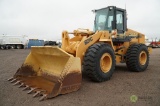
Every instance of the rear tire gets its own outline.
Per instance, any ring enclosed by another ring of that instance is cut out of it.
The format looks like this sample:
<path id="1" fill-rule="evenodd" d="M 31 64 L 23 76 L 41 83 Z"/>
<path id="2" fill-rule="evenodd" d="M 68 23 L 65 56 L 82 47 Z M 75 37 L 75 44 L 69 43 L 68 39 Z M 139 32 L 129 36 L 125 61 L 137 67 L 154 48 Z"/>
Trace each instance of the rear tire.
<path id="1" fill-rule="evenodd" d="M 15 45 L 11 45 L 11 49 L 15 49 L 17 47 Z"/>
<path id="2" fill-rule="evenodd" d="M 132 44 L 128 49 L 126 55 L 126 64 L 129 70 L 132 71 L 141 72 L 145 70 L 148 66 L 149 62 L 149 55 L 148 50 L 146 45 L 142 44 Z"/>
<path id="3" fill-rule="evenodd" d="M 6 49 L 10 49 L 10 46 L 8 45 L 5 46 Z"/>
<path id="4" fill-rule="evenodd" d="M 110 45 L 105 43 L 97 43 L 95 44 L 94 44 L 88 48 L 84 57 L 83 64 L 83 69 L 87 74 L 90 78 L 91 80 L 99 82 L 105 81 L 110 79 L 115 69 L 115 56 L 114 51 Z"/>
<path id="5" fill-rule="evenodd" d="M 16 49 L 17 48 L 18 49 L 22 49 L 22 45 L 17 45 Z"/>

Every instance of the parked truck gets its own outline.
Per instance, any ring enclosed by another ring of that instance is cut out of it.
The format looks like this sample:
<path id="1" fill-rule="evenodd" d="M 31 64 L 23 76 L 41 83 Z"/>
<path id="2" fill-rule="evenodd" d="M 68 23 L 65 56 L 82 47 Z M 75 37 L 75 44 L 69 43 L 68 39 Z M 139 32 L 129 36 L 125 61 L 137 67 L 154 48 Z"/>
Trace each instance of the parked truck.
<path id="1" fill-rule="evenodd" d="M 0 35 L 0 49 L 11 49 L 9 48 L 16 49 L 22 49 L 27 48 L 28 44 L 28 40 L 29 42 L 28 37 L 29 36 L 24 35 L 20 36 L 19 34 L 19 36 L 5 35 Z"/>

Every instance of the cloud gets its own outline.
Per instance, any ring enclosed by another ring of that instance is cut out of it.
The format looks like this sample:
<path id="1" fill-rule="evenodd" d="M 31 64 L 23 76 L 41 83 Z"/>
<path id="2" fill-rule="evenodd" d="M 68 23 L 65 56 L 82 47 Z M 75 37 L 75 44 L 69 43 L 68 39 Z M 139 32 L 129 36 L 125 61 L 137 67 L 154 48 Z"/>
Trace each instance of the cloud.
<path id="1" fill-rule="evenodd" d="M 93 29 L 94 15 L 91 11 L 91 10 L 106 7 L 110 5 L 114 5 L 121 8 L 125 8 L 125 4 L 126 5 L 128 16 L 128 27 L 143 33 L 147 35 L 149 38 L 154 36 L 160 38 L 159 29 L 160 21 L 157 19 L 160 19 L 160 14 L 158 14 L 157 10 L 160 10 L 160 7 L 157 5 L 160 4 L 160 1 L 156 0 L 136 0 L 132 1 L 126 0 L 102 0 L 98 1 L 88 0 L 48 0 L 47 1 L 43 0 L 1 0 L 0 3 L 0 14 L 1 12 L 0 19 L 0 34 L 21 35 L 27 35 L 31 38 L 37 37 L 40 39 L 52 39 L 56 40 L 61 38 L 61 34 L 63 30 L 67 30 L 71 31 L 78 28 L 88 28 L 91 30 Z"/>

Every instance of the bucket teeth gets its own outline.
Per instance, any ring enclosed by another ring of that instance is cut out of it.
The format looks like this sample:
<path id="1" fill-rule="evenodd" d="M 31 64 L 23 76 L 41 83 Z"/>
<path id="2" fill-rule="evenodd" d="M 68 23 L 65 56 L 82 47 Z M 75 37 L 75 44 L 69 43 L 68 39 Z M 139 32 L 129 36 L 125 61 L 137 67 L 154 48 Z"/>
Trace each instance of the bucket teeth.
<path id="1" fill-rule="evenodd" d="M 34 97 L 38 96 L 42 91 L 36 91 L 36 93 L 32 96 Z"/>
<path id="2" fill-rule="evenodd" d="M 30 88 L 27 84 L 26 86 L 23 90 L 23 91 L 29 89 Z"/>
<path id="3" fill-rule="evenodd" d="M 16 81 L 16 80 L 17 79 L 13 79 L 9 81 L 12 83 Z"/>
<path id="4" fill-rule="evenodd" d="M 20 84 L 21 81 L 17 81 L 12 85 L 16 85 Z"/>
<path id="5" fill-rule="evenodd" d="M 20 87 L 24 87 L 26 85 L 23 83 L 21 83 L 19 87 L 20 89 Z"/>
<path id="6" fill-rule="evenodd" d="M 38 88 L 30 88 L 30 90 L 26 93 L 30 94 L 31 93 L 36 89 Z"/>
<path id="7" fill-rule="evenodd" d="M 35 97 L 39 95 L 43 95 L 43 93 L 47 92 L 44 90 L 39 90 L 41 91 L 36 91 L 36 93 L 32 96 Z"/>
<path id="8" fill-rule="evenodd" d="M 13 77 L 12 77 L 7 80 L 10 81 L 14 79 Z"/>
<path id="9" fill-rule="evenodd" d="M 44 101 L 42 100 L 47 99 L 47 94 L 43 94 L 43 96 L 38 100 L 40 101 Z"/>

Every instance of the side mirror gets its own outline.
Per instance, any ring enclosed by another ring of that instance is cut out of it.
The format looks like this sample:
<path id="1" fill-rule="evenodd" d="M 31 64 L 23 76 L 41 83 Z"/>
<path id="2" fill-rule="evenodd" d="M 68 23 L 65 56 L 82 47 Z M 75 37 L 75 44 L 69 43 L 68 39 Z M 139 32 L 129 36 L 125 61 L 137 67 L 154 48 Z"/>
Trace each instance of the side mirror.
<path id="1" fill-rule="evenodd" d="M 116 29 L 116 22 L 114 21 L 110 22 L 112 23 L 112 30 Z"/>

